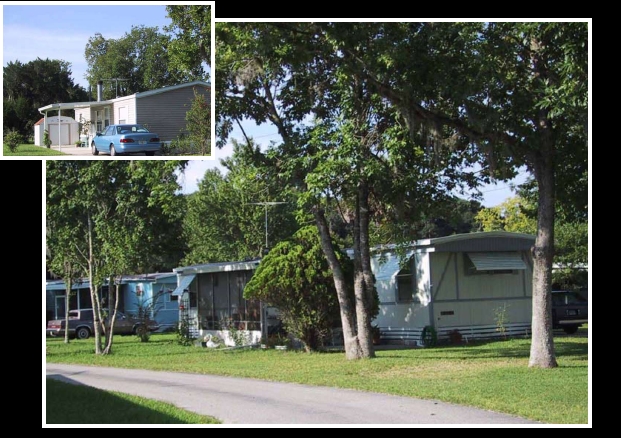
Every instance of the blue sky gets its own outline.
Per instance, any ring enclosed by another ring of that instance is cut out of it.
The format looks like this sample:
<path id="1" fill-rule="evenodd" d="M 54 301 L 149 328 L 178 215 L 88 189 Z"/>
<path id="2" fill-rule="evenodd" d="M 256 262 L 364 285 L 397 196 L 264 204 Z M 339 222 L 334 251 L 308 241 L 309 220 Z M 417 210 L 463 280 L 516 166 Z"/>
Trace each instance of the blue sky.
<path id="1" fill-rule="evenodd" d="M 132 25 L 156 26 L 162 31 L 163 27 L 170 24 L 170 19 L 166 15 L 165 4 L 157 5 L 130 5 L 119 3 L 104 5 L 17 5 L 3 4 L 3 67 L 9 62 L 18 60 L 24 63 L 39 58 L 61 59 L 71 63 L 72 77 L 75 83 L 87 88 L 88 84 L 84 77 L 87 66 L 84 57 L 84 50 L 89 38 L 99 32 L 106 38 L 118 39 L 131 30 Z M 166 2 L 171 4 L 176 2 Z"/>

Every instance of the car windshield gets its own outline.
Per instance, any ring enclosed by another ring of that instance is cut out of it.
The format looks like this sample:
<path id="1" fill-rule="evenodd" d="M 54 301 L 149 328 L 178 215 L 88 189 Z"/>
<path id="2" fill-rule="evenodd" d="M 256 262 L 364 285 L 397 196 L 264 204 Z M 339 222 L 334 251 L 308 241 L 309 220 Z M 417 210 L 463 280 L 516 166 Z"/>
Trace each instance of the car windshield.
<path id="1" fill-rule="evenodd" d="M 150 131 L 148 129 L 141 125 L 120 125 L 116 127 L 117 133 L 118 134 L 144 133 L 149 133 Z"/>
<path id="2" fill-rule="evenodd" d="M 556 292 L 552 294 L 553 298 L 553 303 L 557 305 L 571 305 L 582 304 L 586 302 L 587 300 L 579 294 L 574 292 Z"/>

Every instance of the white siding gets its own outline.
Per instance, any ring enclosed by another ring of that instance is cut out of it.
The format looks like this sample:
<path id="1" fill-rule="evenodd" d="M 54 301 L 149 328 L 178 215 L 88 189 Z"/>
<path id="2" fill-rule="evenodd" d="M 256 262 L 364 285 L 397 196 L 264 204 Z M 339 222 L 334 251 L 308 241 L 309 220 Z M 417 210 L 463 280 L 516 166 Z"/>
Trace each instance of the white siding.
<path id="1" fill-rule="evenodd" d="M 531 323 L 532 301 L 530 297 L 517 299 L 503 300 L 461 301 L 451 302 L 434 302 L 434 314 L 435 324 L 438 329 L 452 327 L 483 326 L 487 325 L 492 326 L 496 326 L 499 313 L 506 309 L 506 324 L 525 323 Z M 442 312 L 452 312 L 452 315 L 442 315 Z"/>
<path id="2" fill-rule="evenodd" d="M 430 258 L 431 268 L 431 283 L 433 286 L 433 301 L 448 299 L 457 299 L 457 280 L 455 272 L 455 260 L 454 253 L 435 253 L 427 254 Z"/>
<path id="3" fill-rule="evenodd" d="M 405 304 L 386 304 L 380 305 L 380 311 L 374 323 L 378 325 L 382 330 L 402 328 L 410 329 L 424 326 L 429 324 L 429 312 L 427 307 L 417 303 L 409 303 Z"/>
<path id="4" fill-rule="evenodd" d="M 120 123 L 119 118 L 121 107 L 126 113 L 126 119 L 125 123 L 130 124 L 136 123 L 136 99 L 134 95 L 124 97 L 114 101 L 112 108 L 111 120 L 111 124 L 116 124 Z"/>

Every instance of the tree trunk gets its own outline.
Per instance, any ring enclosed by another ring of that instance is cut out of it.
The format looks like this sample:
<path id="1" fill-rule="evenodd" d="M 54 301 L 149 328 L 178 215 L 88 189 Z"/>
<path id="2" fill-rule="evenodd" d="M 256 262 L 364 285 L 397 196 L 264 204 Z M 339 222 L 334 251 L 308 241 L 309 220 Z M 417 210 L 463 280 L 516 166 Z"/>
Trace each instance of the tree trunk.
<path id="1" fill-rule="evenodd" d="M 346 357 L 348 361 L 363 358 L 355 327 L 354 308 L 347 292 L 347 284 L 345 276 L 336 256 L 332 242 L 327 222 L 324 215 L 323 211 L 316 207 L 314 207 L 313 212 L 320 236 L 321 244 L 324 253 L 334 276 L 334 280 L 340 307 Z"/>
<path id="2" fill-rule="evenodd" d="M 69 344 L 69 323 L 70 297 L 72 285 L 73 271 L 70 263 L 65 263 L 64 269 L 66 293 L 65 298 L 65 330 L 64 343 Z"/>
<path id="3" fill-rule="evenodd" d="M 374 283 L 371 271 L 369 240 L 369 230 L 368 185 L 366 181 L 361 181 L 358 186 L 356 209 L 355 214 L 354 239 L 355 273 L 356 283 L 355 282 L 356 310 L 358 334 L 358 338 L 363 358 L 370 358 L 375 357 L 375 353 L 373 343 L 371 325 L 371 321 L 369 317 L 372 300 Z"/>
<path id="4" fill-rule="evenodd" d="M 534 264 L 533 271 L 532 336 L 529 367 L 552 368 L 557 366 L 554 349 L 554 342 L 552 328 L 552 300 L 551 296 L 552 270 L 554 247 L 555 190 L 553 158 L 553 147 L 550 141 L 544 141 L 540 156 L 535 162 L 534 169 L 539 191 L 538 210 L 538 223 L 536 240 L 532 251 Z"/>
<path id="5" fill-rule="evenodd" d="M 110 286 L 109 288 L 108 297 L 109 295 L 108 314 L 108 325 L 106 329 L 106 336 L 105 347 L 102 354 L 111 354 L 114 334 L 114 324 L 115 324 L 118 307 L 120 282 L 114 282 L 112 276 L 108 284 L 114 284 L 115 291 L 114 295 L 110 293 Z M 114 309 L 112 313 L 111 314 L 111 309 Z"/>
<path id="6" fill-rule="evenodd" d="M 100 313 L 99 300 L 97 292 L 97 287 L 95 284 L 94 278 L 95 258 L 93 248 L 93 236 L 92 221 L 89 213 L 88 216 L 88 242 L 89 246 L 88 261 L 90 292 L 91 300 L 93 311 L 93 324 L 95 343 L 95 354 L 98 355 L 102 354 L 101 332 L 100 327 Z"/>

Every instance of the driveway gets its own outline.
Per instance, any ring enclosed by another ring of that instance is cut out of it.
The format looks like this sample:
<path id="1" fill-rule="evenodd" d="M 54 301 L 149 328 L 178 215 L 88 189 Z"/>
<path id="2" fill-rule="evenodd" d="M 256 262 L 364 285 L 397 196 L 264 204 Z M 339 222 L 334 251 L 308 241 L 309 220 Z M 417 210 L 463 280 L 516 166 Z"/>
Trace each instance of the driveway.
<path id="1" fill-rule="evenodd" d="M 71 155 L 86 156 L 90 156 L 96 159 L 100 156 L 109 157 L 109 154 L 101 154 L 97 156 L 93 156 L 92 152 L 90 147 L 78 147 L 72 146 L 66 145 L 68 146 L 61 146 L 61 152 Z M 135 156 L 145 156 L 145 153 L 139 153 L 135 154 L 123 155 L 128 157 Z M 51 148 L 57 151 L 59 150 L 57 144 L 56 146 L 52 145 Z M 160 155 L 159 153 L 154 155 Z"/>
<path id="2" fill-rule="evenodd" d="M 56 364 L 46 364 L 47 377 L 77 384 L 83 384 L 102 389 L 121 392 L 168 402 L 187 410 L 214 417 L 226 424 L 454 424 L 538 424 L 532 421 L 508 415 L 436 401 L 323 387 L 207 375 Z"/>

